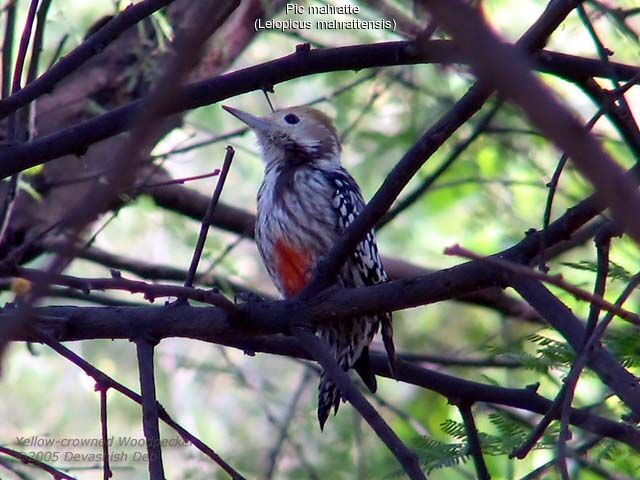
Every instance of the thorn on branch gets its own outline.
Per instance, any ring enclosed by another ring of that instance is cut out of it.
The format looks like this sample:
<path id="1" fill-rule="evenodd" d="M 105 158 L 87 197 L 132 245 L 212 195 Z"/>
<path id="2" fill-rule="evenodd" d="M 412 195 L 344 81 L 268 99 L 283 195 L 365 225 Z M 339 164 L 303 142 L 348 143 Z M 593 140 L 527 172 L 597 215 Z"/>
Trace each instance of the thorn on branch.
<path id="1" fill-rule="evenodd" d="M 310 44 L 308 42 L 304 42 L 306 43 L 297 44 L 295 48 L 295 53 L 298 54 L 305 54 L 310 52 L 311 48 Z"/>
<path id="2" fill-rule="evenodd" d="M 538 382 L 531 384 L 525 386 L 525 389 L 531 391 L 535 393 L 537 393 L 538 390 L 540 386 L 540 383 Z"/>

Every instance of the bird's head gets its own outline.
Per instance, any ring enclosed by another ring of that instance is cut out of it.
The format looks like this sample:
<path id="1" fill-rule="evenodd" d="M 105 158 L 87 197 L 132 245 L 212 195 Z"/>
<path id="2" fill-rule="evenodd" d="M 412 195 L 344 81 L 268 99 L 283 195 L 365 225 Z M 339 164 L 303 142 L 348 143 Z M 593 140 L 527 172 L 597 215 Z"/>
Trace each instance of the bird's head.
<path id="1" fill-rule="evenodd" d="M 330 162 L 339 163 L 340 144 L 337 132 L 330 118 L 319 110 L 303 106 L 283 109 L 262 117 L 258 117 L 231 107 L 223 106 L 224 109 L 249 126 L 256 134 L 266 168 L 279 166 L 286 167 L 294 167 L 309 163 Z"/>

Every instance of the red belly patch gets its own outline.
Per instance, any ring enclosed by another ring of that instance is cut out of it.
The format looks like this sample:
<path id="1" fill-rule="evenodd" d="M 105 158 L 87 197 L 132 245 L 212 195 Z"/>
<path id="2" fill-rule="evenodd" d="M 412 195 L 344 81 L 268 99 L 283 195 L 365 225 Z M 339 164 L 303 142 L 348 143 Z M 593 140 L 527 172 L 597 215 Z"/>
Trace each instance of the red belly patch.
<path id="1" fill-rule="evenodd" d="M 282 240 L 278 240 L 275 244 L 275 262 L 276 270 L 283 292 L 286 297 L 291 297 L 298 293 L 306 284 L 309 279 L 310 271 L 312 264 L 311 260 L 306 252 L 302 252 L 293 248 Z"/>

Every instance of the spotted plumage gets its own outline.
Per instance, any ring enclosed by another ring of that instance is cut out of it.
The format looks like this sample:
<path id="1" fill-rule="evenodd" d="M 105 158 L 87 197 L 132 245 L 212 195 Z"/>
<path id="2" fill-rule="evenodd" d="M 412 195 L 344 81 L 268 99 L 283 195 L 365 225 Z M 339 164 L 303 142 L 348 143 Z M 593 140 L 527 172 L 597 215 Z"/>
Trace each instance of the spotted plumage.
<path id="1" fill-rule="evenodd" d="M 329 252 L 342 232 L 352 223 L 365 204 L 357 183 L 340 164 L 340 145 L 337 133 L 330 119 L 319 111 L 306 107 L 296 107 L 278 111 L 266 117 L 258 117 L 230 108 L 224 108 L 249 125 L 257 135 L 265 167 L 264 179 L 257 196 L 256 242 L 266 268 L 275 285 L 284 297 L 295 296 L 310 279 L 317 262 Z M 381 323 L 384 343 L 391 360 L 395 355 L 392 342 L 391 314 L 379 314 L 319 325 L 317 333 L 344 370 L 354 368 L 371 391 L 376 390 L 376 381 L 369 362 L 368 348 Z M 340 271 L 335 283 L 343 287 L 351 288 L 377 284 L 387 280 L 372 230 L 359 245 Z M 337 411 L 342 396 L 335 386 L 323 373 L 319 384 L 318 417 L 322 429 L 331 409 Z"/>

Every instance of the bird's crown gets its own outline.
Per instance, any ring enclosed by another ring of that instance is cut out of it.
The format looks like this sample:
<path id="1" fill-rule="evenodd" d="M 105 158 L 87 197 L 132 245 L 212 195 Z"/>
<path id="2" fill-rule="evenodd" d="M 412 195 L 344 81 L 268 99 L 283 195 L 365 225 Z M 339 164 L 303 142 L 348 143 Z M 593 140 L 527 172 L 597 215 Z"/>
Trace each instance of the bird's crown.
<path id="1" fill-rule="evenodd" d="M 330 118 L 322 112 L 313 108 L 304 106 L 292 107 L 276 111 L 261 118 L 225 105 L 223 108 L 249 126 L 255 133 L 262 151 L 264 161 L 267 165 L 283 162 L 295 165 L 321 160 L 338 161 L 340 148 L 340 144 L 337 132 Z"/>

